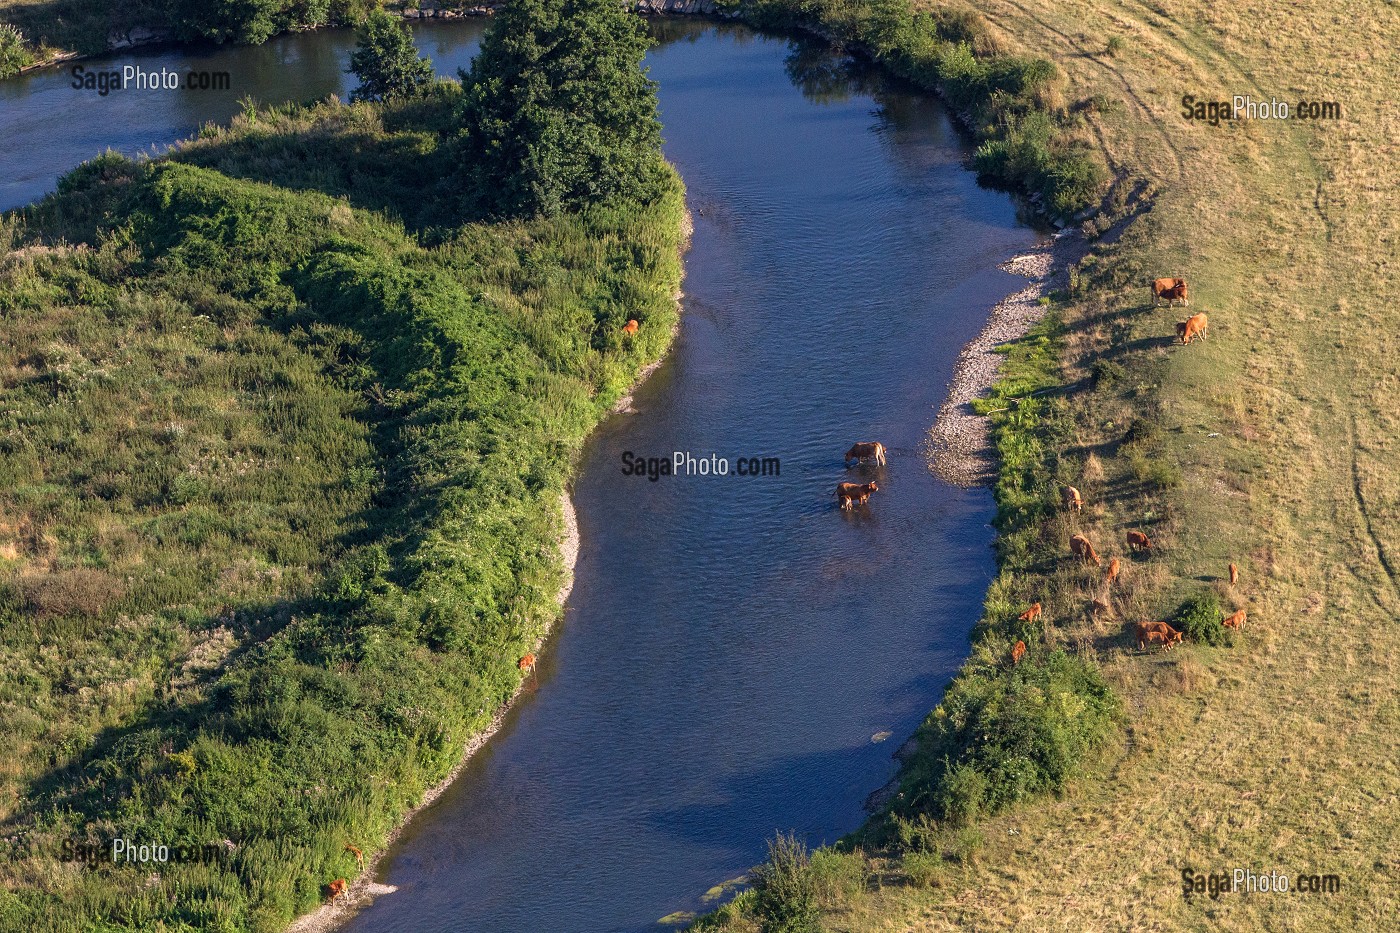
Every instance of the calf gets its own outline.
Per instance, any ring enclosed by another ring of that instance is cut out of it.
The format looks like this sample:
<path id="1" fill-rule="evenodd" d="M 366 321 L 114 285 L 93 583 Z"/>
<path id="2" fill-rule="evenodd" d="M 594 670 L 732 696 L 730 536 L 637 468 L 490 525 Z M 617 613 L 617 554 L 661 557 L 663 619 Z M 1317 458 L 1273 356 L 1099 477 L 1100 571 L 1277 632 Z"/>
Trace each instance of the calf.
<path id="1" fill-rule="evenodd" d="M 623 332 L 629 336 L 634 335 L 638 332 L 639 326 L 639 322 L 634 319 L 629 319 L 623 327 Z"/>
<path id="2" fill-rule="evenodd" d="M 537 659 L 535 653 L 526 653 L 518 662 L 518 666 L 521 672 L 527 674 L 533 671 L 536 665 Z"/>
<path id="3" fill-rule="evenodd" d="M 1119 558 L 1112 558 L 1109 563 L 1106 578 L 1106 584 L 1111 585 L 1115 582 L 1119 575 L 1121 566 Z"/>
<path id="4" fill-rule="evenodd" d="M 1176 300 L 1182 301 L 1183 305 L 1188 305 L 1188 287 L 1186 281 L 1181 278 L 1160 278 L 1153 281 L 1152 288 L 1154 297 L 1153 302 L 1155 307 L 1162 300 L 1168 300 L 1169 306 L 1173 306 Z"/>
<path id="5" fill-rule="evenodd" d="M 1140 550 L 1146 552 L 1150 552 L 1152 545 L 1150 538 L 1144 533 L 1135 530 L 1131 530 L 1126 533 L 1126 543 L 1130 550 L 1135 552 Z"/>
<path id="6" fill-rule="evenodd" d="M 852 510 L 856 504 L 865 505 L 868 501 L 871 494 L 879 489 L 878 485 L 874 482 L 864 484 L 846 483 L 838 484 L 835 493 L 842 510 Z"/>
<path id="7" fill-rule="evenodd" d="M 1062 493 L 1062 502 L 1063 506 L 1066 510 L 1075 512 L 1082 511 L 1082 498 L 1076 487 L 1070 486 L 1066 486 Z"/>
<path id="8" fill-rule="evenodd" d="M 1035 602 L 1030 608 L 1018 616 L 1018 620 L 1024 622 L 1031 622 L 1038 618 L 1042 612 L 1042 607 L 1040 602 Z"/>
<path id="9" fill-rule="evenodd" d="M 1224 626 L 1238 630 L 1242 628 L 1246 620 L 1247 614 L 1245 609 L 1241 609 L 1221 621 Z"/>
<path id="10" fill-rule="evenodd" d="M 1024 641 L 1018 640 L 1013 648 L 1011 657 L 1013 666 L 1019 663 L 1025 655 L 1027 649 Z"/>
<path id="11" fill-rule="evenodd" d="M 1229 581 L 1232 587 L 1237 583 L 1239 574 L 1237 566 L 1233 563 L 1230 563 L 1228 568 L 1229 572 Z"/>
<path id="12" fill-rule="evenodd" d="M 330 903 L 333 905 L 339 900 L 348 895 L 348 882 L 342 878 L 331 882 L 325 887 L 325 891 Z"/>

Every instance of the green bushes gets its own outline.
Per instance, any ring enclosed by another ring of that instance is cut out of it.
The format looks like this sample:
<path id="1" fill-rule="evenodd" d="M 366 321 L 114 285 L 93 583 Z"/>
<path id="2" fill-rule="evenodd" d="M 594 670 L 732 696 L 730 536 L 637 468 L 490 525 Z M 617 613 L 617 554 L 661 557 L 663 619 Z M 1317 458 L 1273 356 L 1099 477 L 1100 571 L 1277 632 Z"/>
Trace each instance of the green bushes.
<path id="1" fill-rule="evenodd" d="M 903 776 L 901 812 L 928 814 L 956 825 L 967 825 L 982 815 L 995 813 L 1014 803 L 1042 794 L 1061 792 L 1087 754 L 1102 744 L 1111 732 L 1119 710 L 1118 702 L 1091 661 L 1059 651 L 1032 655 L 1005 672 L 964 671 L 954 681 L 918 735 L 919 749 Z"/>
<path id="2" fill-rule="evenodd" d="M 815 879 L 812 872 L 810 858 L 806 846 L 793 835 L 780 833 L 768 844 L 768 861 L 754 869 L 749 876 L 753 887 L 755 914 L 761 922 L 763 933 L 818 933 L 822 930 Z"/>
<path id="3" fill-rule="evenodd" d="M 1213 593 L 1204 592 L 1183 602 L 1178 608 L 1173 618 L 1173 627 L 1182 632 L 1184 636 L 1192 641 L 1213 646 L 1230 646 L 1233 642 L 1230 631 L 1223 625 L 1219 601 Z"/>
<path id="4" fill-rule="evenodd" d="M 0 79 L 12 76 L 34 62 L 34 56 L 27 43 L 22 32 L 16 27 L 7 23 L 0 23 Z"/>
<path id="5" fill-rule="evenodd" d="M 420 92 L 433 77 L 431 59 L 419 57 L 409 27 L 401 20 L 381 10 L 375 10 L 357 32 L 357 47 L 351 57 L 350 70 L 360 79 L 360 84 L 352 93 L 352 100 L 377 100 L 410 97 Z"/>
<path id="6" fill-rule="evenodd" d="M 901 76 L 927 88 L 939 90 L 950 105 L 965 116 L 979 146 L 974 162 L 983 179 L 1038 198 L 1050 216 L 1069 216 L 1096 205 L 1108 172 L 1095 152 L 1070 140 L 1057 90 L 1064 78 L 1048 60 L 1004 55 L 982 17 L 971 11 L 941 9 L 917 14 L 908 0 L 754 0 L 733 6 L 749 21 L 766 28 L 813 30 L 836 41 L 857 46 Z"/>

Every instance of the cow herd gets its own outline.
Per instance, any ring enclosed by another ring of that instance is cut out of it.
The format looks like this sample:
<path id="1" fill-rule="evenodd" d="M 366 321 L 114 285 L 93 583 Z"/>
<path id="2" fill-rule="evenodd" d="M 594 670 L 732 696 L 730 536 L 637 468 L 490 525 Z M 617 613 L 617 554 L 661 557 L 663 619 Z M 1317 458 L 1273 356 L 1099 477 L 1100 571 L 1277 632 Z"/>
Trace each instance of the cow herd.
<path id="1" fill-rule="evenodd" d="M 878 484 L 874 481 L 866 483 L 841 482 L 836 487 L 835 496 L 842 511 L 852 511 L 858 505 L 863 506 L 867 504 L 872 493 L 880 491 Z M 886 449 L 879 441 L 856 442 L 845 454 L 843 462 L 846 468 L 870 461 L 881 467 L 885 466 L 887 461 Z"/>
<path id="2" fill-rule="evenodd" d="M 1182 641 L 1183 633 L 1162 621 L 1143 621 L 1130 624 L 1130 629 L 1140 650 L 1159 643 L 1166 651 Z M 1189 287 L 1184 277 L 1156 278 L 1152 283 L 1154 308 L 1164 301 L 1172 308 L 1177 301 L 1189 307 Z M 1102 560 L 1089 537 L 1076 531 L 1069 536 L 1070 556 L 1084 564 L 1102 565 Z M 1185 346 L 1195 338 L 1206 339 L 1209 321 L 1205 313 L 1197 313 L 1176 324 L 1176 334 Z M 1118 557 L 1110 559 L 1104 578 L 1104 594 L 1092 601 L 1095 614 L 1112 612 L 1108 594 L 1120 574 L 1122 565 Z M 1147 533 L 1131 528 L 1125 535 L 1125 546 L 1131 554 L 1151 556 L 1154 544 Z M 1082 513 L 1084 501 L 1077 487 L 1066 485 L 1061 488 L 1061 504 L 1066 513 Z M 1247 614 L 1244 608 L 1220 620 L 1225 627 L 1236 630 L 1243 628 Z M 1040 617 L 1043 611 L 1042 605 L 1038 600 L 1017 617 L 1020 622 L 1030 622 Z M 1012 664 L 1018 663 L 1025 654 L 1025 643 L 1018 640 L 1012 651 Z M 1231 588 L 1238 583 L 1239 573 L 1237 565 L 1231 562 L 1228 567 L 1228 577 Z"/>

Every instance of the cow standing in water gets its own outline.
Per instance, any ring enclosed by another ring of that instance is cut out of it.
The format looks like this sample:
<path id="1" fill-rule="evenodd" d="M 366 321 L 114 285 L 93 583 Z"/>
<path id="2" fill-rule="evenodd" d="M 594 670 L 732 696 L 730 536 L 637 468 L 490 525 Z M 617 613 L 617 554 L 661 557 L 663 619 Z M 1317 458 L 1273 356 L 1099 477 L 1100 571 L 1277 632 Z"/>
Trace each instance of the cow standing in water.
<path id="1" fill-rule="evenodd" d="M 844 458 L 845 465 L 849 469 L 852 459 L 858 464 L 872 458 L 878 466 L 886 466 L 886 450 L 880 442 L 858 442 L 847 451 Z"/>
<path id="2" fill-rule="evenodd" d="M 848 483 L 843 482 L 838 485 L 835 492 L 836 497 L 840 505 L 841 510 L 846 511 L 852 510 L 856 504 L 865 505 L 868 501 L 871 494 L 879 489 L 878 485 L 874 482 L 864 484 Z"/>

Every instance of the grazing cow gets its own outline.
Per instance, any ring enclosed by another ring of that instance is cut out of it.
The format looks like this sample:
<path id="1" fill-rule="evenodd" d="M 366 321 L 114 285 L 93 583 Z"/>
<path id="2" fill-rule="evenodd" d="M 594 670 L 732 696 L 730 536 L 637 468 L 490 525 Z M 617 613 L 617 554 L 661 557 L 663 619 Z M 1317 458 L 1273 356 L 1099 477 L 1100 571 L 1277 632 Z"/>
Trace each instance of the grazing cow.
<path id="1" fill-rule="evenodd" d="M 348 844 L 344 846 L 344 851 L 353 854 L 357 862 L 357 867 L 362 871 L 364 867 L 364 857 L 362 852 L 358 847 Z"/>
<path id="2" fill-rule="evenodd" d="M 1154 298 L 1153 302 L 1155 307 L 1163 300 L 1168 300 L 1169 306 L 1173 306 L 1176 300 L 1182 301 L 1183 305 L 1189 305 L 1187 282 L 1181 278 L 1160 278 L 1153 281 L 1152 287 Z"/>
<path id="3" fill-rule="evenodd" d="M 1126 533 L 1126 542 L 1130 550 L 1135 552 L 1140 550 L 1150 552 L 1152 545 L 1150 538 L 1145 534 L 1139 531 L 1131 530 Z"/>
<path id="4" fill-rule="evenodd" d="M 848 469 L 852 460 L 861 463 L 868 459 L 873 459 L 877 465 L 882 466 L 886 465 L 886 450 L 880 442 L 857 442 L 845 453 L 844 462 Z"/>
<path id="5" fill-rule="evenodd" d="M 638 332 L 639 324 L 637 320 L 633 319 L 629 319 L 623 327 L 623 332 L 629 336 L 634 335 Z"/>
<path id="6" fill-rule="evenodd" d="M 1182 633 L 1173 629 L 1164 622 L 1139 622 L 1134 626 L 1139 650 L 1145 650 L 1146 646 L 1153 643 L 1161 643 L 1166 651 L 1174 645 L 1182 641 Z"/>
<path id="7" fill-rule="evenodd" d="M 333 905 L 343 897 L 347 896 L 349 884 L 345 879 L 341 878 L 333 881 L 328 884 L 325 889 L 329 902 Z"/>
<path id="8" fill-rule="evenodd" d="M 1073 555 L 1085 562 L 1091 562 L 1097 566 L 1101 566 L 1101 560 L 1088 538 L 1081 534 L 1076 534 L 1070 537 L 1070 548 Z"/>
<path id="9" fill-rule="evenodd" d="M 1115 582 L 1119 575 L 1121 566 L 1119 558 L 1111 558 L 1106 575 L 1106 584 L 1111 585 Z"/>
<path id="10" fill-rule="evenodd" d="M 844 483 L 838 484 L 835 493 L 842 510 L 852 510 L 856 504 L 865 505 L 868 501 L 871 494 L 879 489 L 878 485 L 874 482 L 864 484 Z"/>
<path id="11" fill-rule="evenodd" d="M 1075 512 L 1082 511 L 1082 499 L 1080 493 L 1075 486 L 1066 486 L 1062 493 L 1062 503 L 1064 508 L 1069 511 Z"/>
<path id="12" fill-rule="evenodd" d="M 537 659 L 535 653 L 528 653 L 519 659 L 518 666 L 521 672 L 527 674 L 532 672 L 536 665 Z"/>
<path id="13" fill-rule="evenodd" d="M 1018 640 L 1013 648 L 1011 657 L 1013 666 L 1019 663 L 1025 655 L 1027 649 L 1024 641 Z"/>
<path id="14" fill-rule="evenodd" d="M 1222 620 L 1222 624 L 1227 627 L 1241 630 L 1246 620 L 1247 614 L 1245 609 L 1241 609 Z"/>
<path id="15" fill-rule="evenodd" d="M 1229 563 L 1229 581 L 1232 587 L 1237 583 L 1239 574 L 1237 566 L 1233 563 Z"/>
<path id="16" fill-rule="evenodd" d="M 1024 622 L 1031 622 L 1038 618 L 1042 612 L 1042 607 L 1040 602 L 1035 602 L 1030 608 L 1018 616 L 1018 620 Z"/>
<path id="17" fill-rule="evenodd" d="M 1176 323 L 1176 333 L 1181 339 L 1183 345 L 1188 344 L 1195 336 L 1205 340 L 1207 336 L 1208 320 L 1206 313 L 1197 313 L 1186 320 Z"/>

